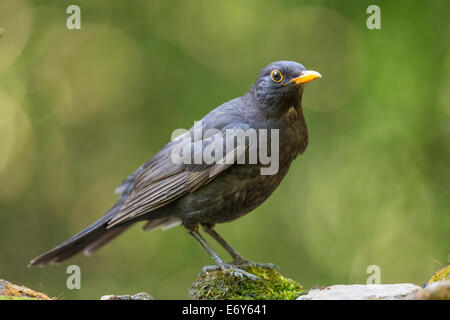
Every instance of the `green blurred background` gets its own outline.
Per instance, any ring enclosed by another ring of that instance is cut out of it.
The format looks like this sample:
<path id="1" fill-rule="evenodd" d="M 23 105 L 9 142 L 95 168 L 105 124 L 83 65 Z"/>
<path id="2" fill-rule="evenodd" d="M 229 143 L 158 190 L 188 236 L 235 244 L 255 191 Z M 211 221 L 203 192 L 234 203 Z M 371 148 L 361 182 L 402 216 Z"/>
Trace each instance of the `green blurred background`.
<path id="1" fill-rule="evenodd" d="M 137 225 L 90 258 L 80 254 L 62 265 L 28 269 L 26 264 L 33 257 L 57 245 L 101 216 L 117 199 L 113 192 L 123 179 L 165 144 L 175 128 L 187 128 L 216 106 L 247 91 L 264 65 L 277 60 L 295 60 L 324 76 L 307 87 L 303 101 L 311 141 L 305 154 L 295 161 L 283 183 L 273 196 L 257 210 L 233 223 L 216 227 L 242 254 L 252 260 L 280 264 L 285 275 L 307 286 L 366 282 L 368 265 L 381 266 L 381 283 L 412 282 L 421 285 L 448 260 L 450 244 L 450 58 L 448 42 L 450 2 L 446 1 L 148 1 L 0 1 L 0 26 L 5 32 L 0 41 L 0 277 L 63 298 L 96 299 L 105 294 L 124 294 L 146 291 L 159 299 L 186 299 L 188 287 L 203 265 L 212 263 L 207 253 L 181 228 L 143 233 Z M 66 29 L 66 6 L 76 3 L 81 7 L 82 30 Z M 81 290 L 66 289 L 66 267 L 72 263 L 81 266 Z M 373 3 L 381 7 L 381 30 L 368 30 L 366 8 Z M 220 254 L 226 254 L 214 244 Z"/>

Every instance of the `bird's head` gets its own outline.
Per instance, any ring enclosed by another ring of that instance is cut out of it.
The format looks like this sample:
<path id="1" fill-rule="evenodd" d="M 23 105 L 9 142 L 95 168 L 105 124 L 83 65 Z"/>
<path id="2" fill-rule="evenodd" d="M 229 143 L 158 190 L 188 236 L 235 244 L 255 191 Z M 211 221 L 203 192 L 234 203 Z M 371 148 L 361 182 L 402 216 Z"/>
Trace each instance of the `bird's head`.
<path id="1" fill-rule="evenodd" d="M 302 91 L 305 84 L 322 76 L 316 71 L 307 71 L 304 66 L 298 63 L 290 61 L 278 61 L 268 65 L 262 70 L 250 91 L 264 108 L 274 109 L 280 111 L 291 106 L 300 106 Z"/>

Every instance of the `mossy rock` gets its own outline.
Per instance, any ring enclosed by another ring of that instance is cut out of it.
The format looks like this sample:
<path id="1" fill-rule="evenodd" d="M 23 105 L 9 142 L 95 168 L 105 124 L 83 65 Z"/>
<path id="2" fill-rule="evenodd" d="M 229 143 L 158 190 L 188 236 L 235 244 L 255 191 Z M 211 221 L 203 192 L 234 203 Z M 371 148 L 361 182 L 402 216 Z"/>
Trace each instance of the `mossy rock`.
<path id="1" fill-rule="evenodd" d="M 417 293 L 413 298 L 414 299 L 429 300 L 450 300 L 450 280 L 442 280 L 440 281 L 436 281 L 431 283 Z"/>
<path id="2" fill-rule="evenodd" d="M 13 284 L 8 281 L 0 279 L 0 300 L 52 300 L 48 296 L 44 294 L 30 289 L 26 287 Z"/>
<path id="3" fill-rule="evenodd" d="M 42 299 L 26 297 L 19 297 L 3 295 L 0 295 L 0 301 L 3 300 L 42 300 Z"/>
<path id="4" fill-rule="evenodd" d="M 437 281 L 450 280 L 450 265 L 447 266 L 440 270 L 435 273 L 428 282 L 428 285 L 432 283 Z"/>
<path id="5" fill-rule="evenodd" d="M 294 300 L 299 296 L 306 293 L 301 285 L 290 279 L 283 277 L 279 271 L 273 268 L 268 268 L 249 266 L 244 266 L 242 269 L 261 278 L 263 281 L 256 281 L 246 278 L 240 279 L 221 270 L 208 271 L 202 274 L 191 286 L 189 292 L 190 297 L 195 299 L 220 300 Z"/>

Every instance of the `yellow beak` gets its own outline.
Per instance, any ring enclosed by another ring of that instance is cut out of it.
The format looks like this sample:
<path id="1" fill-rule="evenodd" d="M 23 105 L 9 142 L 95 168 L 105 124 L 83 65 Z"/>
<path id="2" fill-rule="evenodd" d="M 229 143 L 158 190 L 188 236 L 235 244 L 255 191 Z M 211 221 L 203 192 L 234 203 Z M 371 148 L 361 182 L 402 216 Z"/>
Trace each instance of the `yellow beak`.
<path id="1" fill-rule="evenodd" d="M 303 71 L 299 77 L 294 78 L 290 80 L 290 82 L 296 84 L 294 85 L 304 84 L 314 80 L 318 78 L 321 78 L 321 74 L 315 71 Z"/>

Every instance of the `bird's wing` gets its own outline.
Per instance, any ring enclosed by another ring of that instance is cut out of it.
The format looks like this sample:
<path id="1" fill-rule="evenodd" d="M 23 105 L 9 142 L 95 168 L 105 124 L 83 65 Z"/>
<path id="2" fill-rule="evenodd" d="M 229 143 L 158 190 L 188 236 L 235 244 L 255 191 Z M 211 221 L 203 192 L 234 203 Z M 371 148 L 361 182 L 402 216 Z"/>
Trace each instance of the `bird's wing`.
<path id="1" fill-rule="evenodd" d="M 118 214 L 109 221 L 108 226 L 109 227 L 125 222 L 164 206 L 188 193 L 193 192 L 205 185 L 222 172 L 234 164 L 244 155 L 249 145 L 249 140 L 241 141 L 238 140 L 233 149 L 221 157 L 220 161 L 215 161 L 209 164 L 203 162 L 200 164 L 192 164 L 178 163 L 172 158 L 173 154 L 182 150 L 191 150 L 191 163 L 198 163 L 193 161 L 208 145 L 211 146 L 216 142 L 225 144 L 225 130 L 232 129 L 230 125 L 221 131 L 197 141 L 191 141 L 191 138 L 185 139 L 181 138 L 173 141 L 164 147 L 161 151 L 135 172 L 136 174 L 131 192 Z M 247 129 L 246 125 L 233 124 L 232 127 L 239 126 L 239 129 Z M 222 150 L 227 150 L 225 145 Z"/>

